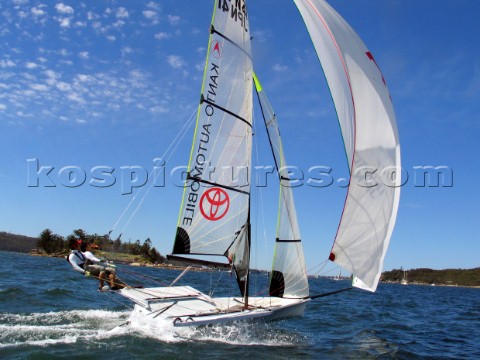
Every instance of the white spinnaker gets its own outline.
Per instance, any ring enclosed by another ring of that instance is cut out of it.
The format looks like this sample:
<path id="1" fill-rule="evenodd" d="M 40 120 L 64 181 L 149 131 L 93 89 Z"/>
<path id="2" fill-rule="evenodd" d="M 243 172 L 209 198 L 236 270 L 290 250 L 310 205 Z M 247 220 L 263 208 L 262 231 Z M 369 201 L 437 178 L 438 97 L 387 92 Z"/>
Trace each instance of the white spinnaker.
<path id="1" fill-rule="evenodd" d="M 254 75 L 255 83 L 258 95 L 266 125 L 274 158 L 276 163 L 280 178 L 279 205 L 278 213 L 276 241 L 272 275 L 269 293 L 291 298 L 303 298 L 309 296 L 309 289 L 303 250 L 293 195 L 292 188 L 289 181 L 289 176 L 281 138 L 277 120 L 272 107 L 258 80 Z"/>
<path id="2" fill-rule="evenodd" d="M 329 5 L 324 0 L 294 0 L 303 18 L 323 68 L 334 102 L 344 141 L 351 174 L 349 189 L 330 259 L 356 276 L 360 281 L 352 285 L 375 292 L 383 267 L 383 263 L 397 215 L 400 191 L 400 148 L 396 121 L 388 89 L 381 73 L 372 55 L 359 37 L 346 21 Z M 392 173 L 396 173 L 396 178 L 392 180 Z"/>
<path id="3" fill-rule="evenodd" d="M 249 203 L 252 130 L 252 69 L 249 25 L 244 1 L 234 2 L 215 1 L 215 5 L 202 89 L 203 100 L 199 106 L 195 133 L 189 165 L 190 178 L 184 191 L 173 254 L 219 255 L 227 255 L 227 251 L 234 241 L 238 233 L 247 223 Z"/>

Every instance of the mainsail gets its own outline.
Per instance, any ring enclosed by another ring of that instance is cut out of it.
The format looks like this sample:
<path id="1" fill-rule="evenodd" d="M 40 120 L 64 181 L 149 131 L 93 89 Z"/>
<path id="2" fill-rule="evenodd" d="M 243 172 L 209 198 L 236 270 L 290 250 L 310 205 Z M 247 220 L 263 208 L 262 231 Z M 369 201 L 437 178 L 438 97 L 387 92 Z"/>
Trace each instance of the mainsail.
<path id="1" fill-rule="evenodd" d="M 270 295 L 275 296 L 293 298 L 303 298 L 309 296 L 309 289 L 303 250 L 292 191 L 289 181 L 290 181 L 278 124 L 274 111 L 258 79 L 254 73 L 254 80 L 261 108 L 280 181 L 277 229 L 275 252 L 272 271 L 270 281 Z"/>
<path id="2" fill-rule="evenodd" d="M 352 273 L 356 279 L 352 285 L 375 292 L 382 270 L 383 262 L 397 215 L 400 191 L 398 186 L 400 170 L 400 149 L 396 122 L 389 92 L 381 72 L 377 65 L 373 56 L 359 37 L 344 19 L 323 0 L 294 0 L 304 20 L 323 68 L 334 102 L 343 137 L 350 170 L 350 182 L 342 216 L 329 259 Z M 376 180 L 368 179 L 373 175 Z"/>
<path id="3" fill-rule="evenodd" d="M 237 271 L 237 277 L 243 294 L 245 290 L 245 282 L 248 275 L 250 230 L 249 219 L 251 148 L 252 140 L 252 68 L 249 24 L 244 0 L 232 2 L 216 0 L 213 14 L 200 103 L 198 108 L 196 128 L 190 158 L 186 183 L 179 217 L 173 254 L 212 255 L 225 256 L 232 262 Z"/>

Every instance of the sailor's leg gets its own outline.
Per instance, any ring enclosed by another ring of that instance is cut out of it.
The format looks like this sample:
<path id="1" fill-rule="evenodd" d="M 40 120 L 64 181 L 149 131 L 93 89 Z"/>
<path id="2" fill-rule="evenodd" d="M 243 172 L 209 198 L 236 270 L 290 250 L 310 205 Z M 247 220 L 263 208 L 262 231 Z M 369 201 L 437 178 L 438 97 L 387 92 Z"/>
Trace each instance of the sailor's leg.
<path id="1" fill-rule="evenodd" d="M 116 284 L 115 283 L 115 278 L 114 274 L 110 273 L 109 276 L 109 283 L 111 288 L 114 288 Z"/>
<path id="2" fill-rule="evenodd" d="M 99 288 L 102 289 L 104 285 L 104 282 L 106 278 L 106 274 L 105 271 L 101 271 L 99 275 L 99 281 L 100 283 Z"/>

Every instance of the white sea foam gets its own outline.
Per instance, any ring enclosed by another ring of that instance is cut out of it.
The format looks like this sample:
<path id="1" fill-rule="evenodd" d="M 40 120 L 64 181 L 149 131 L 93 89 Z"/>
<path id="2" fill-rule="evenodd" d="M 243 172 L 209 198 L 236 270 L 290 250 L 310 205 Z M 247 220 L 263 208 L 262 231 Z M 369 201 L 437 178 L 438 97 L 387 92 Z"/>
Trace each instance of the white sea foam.
<path id="1" fill-rule="evenodd" d="M 17 347 L 28 345 L 44 347 L 54 344 L 69 343 L 74 343 L 80 339 L 88 341 L 108 338 L 114 336 L 118 336 L 129 331 L 119 326 L 128 318 L 129 312 L 116 312 L 100 310 L 74 310 L 72 311 L 67 311 L 43 313 L 23 314 L 0 314 L 0 348 Z"/>
<path id="2" fill-rule="evenodd" d="M 272 325 L 264 323 L 255 323 L 237 322 L 229 324 L 222 324 L 213 326 L 191 327 L 174 327 L 172 322 L 159 318 L 154 318 L 139 312 L 133 311 L 129 320 L 129 325 L 130 329 L 147 337 L 155 339 L 163 342 L 174 343 L 195 341 L 214 342 L 236 345 L 240 345 L 284 346 L 291 346 L 298 342 L 297 334 L 290 334 L 273 327 Z"/>
<path id="3" fill-rule="evenodd" d="M 169 343 L 178 343 L 194 341 L 213 342 L 236 345 L 291 346 L 297 342 L 296 338 L 297 334 L 290 334 L 273 327 L 271 325 L 258 323 L 254 324 L 242 322 L 216 326 L 176 328 L 171 322 L 136 312 L 117 312 L 101 310 L 73 310 L 56 312 L 24 314 L 0 314 L 0 348 L 7 348 L 29 346 L 45 347 L 57 344 L 70 344 L 78 341 L 89 342 L 96 342 L 124 335 L 133 335 Z"/>

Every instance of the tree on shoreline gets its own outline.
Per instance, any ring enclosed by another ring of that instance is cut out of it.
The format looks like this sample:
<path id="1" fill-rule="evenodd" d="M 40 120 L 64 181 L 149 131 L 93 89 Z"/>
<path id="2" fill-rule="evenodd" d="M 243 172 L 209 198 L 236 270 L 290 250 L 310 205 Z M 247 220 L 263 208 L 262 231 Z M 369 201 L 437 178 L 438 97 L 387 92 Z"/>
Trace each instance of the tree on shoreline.
<path id="1" fill-rule="evenodd" d="M 68 245 L 71 239 L 80 239 L 83 241 L 87 241 L 98 246 L 101 250 L 109 252 L 115 252 L 141 256 L 144 259 L 153 263 L 157 262 L 161 263 L 165 261 L 165 257 L 160 254 L 152 245 L 151 239 L 147 238 L 142 245 L 139 239 L 134 242 L 135 243 L 121 241 L 120 236 L 116 239 L 112 240 L 109 235 L 89 234 L 82 229 L 75 229 L 66 239 L 59 235 L 55 234 L 49 229 L 45 229 L 40 235 L 38 239 L 37 246 L 48 254 L 52 254 L 69 251 Z"/>
<path id="2" fill-rule="evenodd" d="M 49 254 L 63 251 L 67 245 L 67 243 L 63 237 L 59 235 L 55 234 L 49 229 L 45 229 L 40 235 L 37 244 L 38 247 L 42 249 Z"/>
<path id="3" fill-rule="evenodd" d="M 435 270 L 427 268 L 419 268 L 417 269 L 411 269 L 407 271 L 408 282 L 413 283 L 443 285 L 476 286 L 480 286 L 480 268 L 468 269 L 455 269 Z M 393 270 L 382 273 L 382 281 L 398 283 L 403 279 L 404 273 L 403 269 L 393 269 Z"/>

